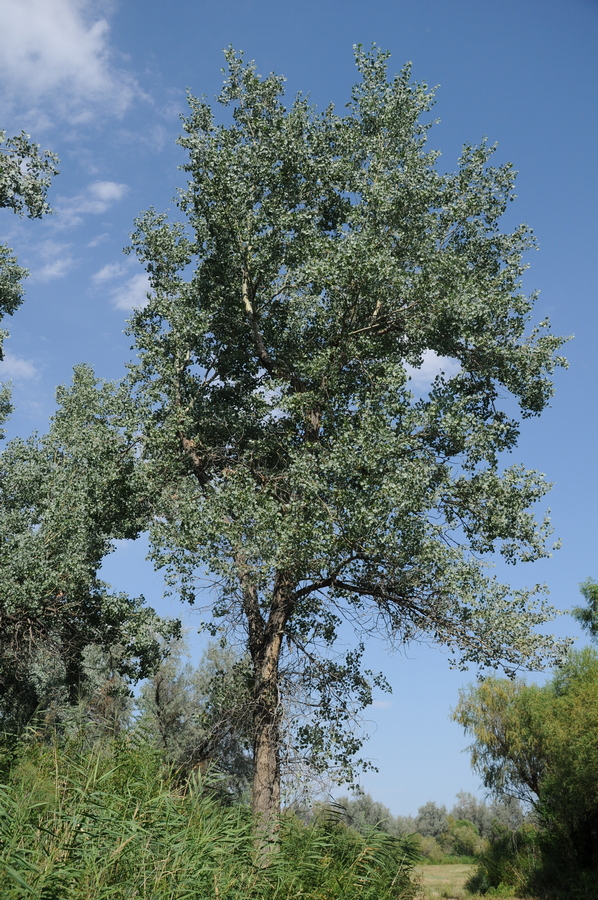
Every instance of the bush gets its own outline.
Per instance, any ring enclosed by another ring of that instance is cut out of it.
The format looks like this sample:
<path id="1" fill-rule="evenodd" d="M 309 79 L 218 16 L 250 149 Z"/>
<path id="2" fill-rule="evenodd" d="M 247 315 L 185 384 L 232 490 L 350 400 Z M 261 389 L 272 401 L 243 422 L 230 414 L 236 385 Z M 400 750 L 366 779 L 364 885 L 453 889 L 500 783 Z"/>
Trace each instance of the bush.
<path id="1" fill-rule="evenodd" d="M 415 837 L 417 841 L 417 846 L 420 853 L 428 862 L 439 863 L 444 860 L 446 853 L 435 838 L 431 836 L 417 834 Z"/>
<path id="2" fill-rule="evenodd" d="M 447 851 L 454 855 L 470 857 L 477 857 L 487 848 L 488 842 L 480 836 L 478 829 L 474 823 L 464 819 L 451 820 L 449 817 L 449 830 L 443 838 L 443 845 Z"/>
<path id="3" fill-rule="evenodd" d="M 475 893 L 489 894 L 504 891 L 509 895 L 527 892 L 530 883 L 534 880 L 540 861 L 540 837 L 536 828 L 526 823 L 515 832 L 504 827 L 496 826 L 494 834 L 478 861 L 476 872 L 467 884 L 468 889 Z"/>

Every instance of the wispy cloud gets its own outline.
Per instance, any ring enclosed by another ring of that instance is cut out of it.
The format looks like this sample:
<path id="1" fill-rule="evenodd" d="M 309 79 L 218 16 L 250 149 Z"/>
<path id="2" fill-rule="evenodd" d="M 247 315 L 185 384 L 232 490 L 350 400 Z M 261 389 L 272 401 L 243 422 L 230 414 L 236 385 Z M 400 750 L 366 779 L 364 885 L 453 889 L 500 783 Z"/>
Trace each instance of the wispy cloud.
<path id="1" fill-rule="evenodd" d="M 115 64 L 115 55 L 109 44 L 109 24 L 102 12 L 106 11 L 107 3 L 96 0 L 1 0 L 2 24 L 0 31 L 0 77 L 3 83 L 4 96 L 14 105 L 29 107 L 30 113 L 51 124 L 56 117 L 75 123 L 90 121 L 98 114 L 121 116 L 131 104 L 134 98 L 142 93 L 133 75 Z"/>
<path id="2" fill-rule="evenodd" d="M 70 198 L 59 197 L 55 205 L 56 219 L 56 225 L 63 228 L 78 225 L 83 221 L 82 216 L 86 214 L 98 215 L 104 213 L 115 203 L 122 199 L 128 190 L 128 185 L 111 181 L 97 181 L 91 183 L 83 192 Z"/>
<path id="3" fill-rule="evenodd" d="M 117 285 L 108 289 L 108 296 L 111 303 L 116 309 L 129 311 L 146 306 L 148 301 L 147 295 L 150 290 L 149 278 L 145 272 L 138 273 Z M 119 279 L 137 265 L 137 261 L 132 257 L 125 261 L 116 263 L 108 263 L 91 276 L 92 284 L 97 287 Z"/>
<path id="4" fill-rule="evenodd" d="M 67 243 L 61 243 L 50 240 L 46 240 L 38 244 L 36 249 L 39 257 L 42 264 L 38 267 L 33 267 L 32 274 L 35 281 L 47 281 L 64 277 L 75 266 L 76 262 L 70 252 L 71 244 Z"/>
<path id="5" fill-rule="evenodd" d="M 148 277 L 146 273 L 139 273 L 111 291 L 110 296 L 112 304 L 116 309 L 130 311 L 136 308 L 142 308 L 148 304 L 147 294 L 150 290 L 150 285 Z"/>
<path id="6" fill-rule="evenodd" d="M 94 248 L 100 245 L 109 239 L 110 235 L 106 232 L 100 234 L 90 241 L 87 245 L 88 248 Z"/>
<path id="7" fill-rule="evenodd" d="M 92 283 L 97 285 L 114 279 L 124 274 L 126 270 L 126 263 L 108 263 L 91 276 Z"/>
<path id="8" fill-rule="evenodd" d="M 4 359 L 0 361 L 0 379 L 26 380 L 31 379 L 38 374 L 38 370 L 31 360 L 26 360 L 11 353 L 9 350 L 4 353 Z"/>
<path id="9" fill-rule="evenodd" d="M 75 263 L 72 257 L 65 257 L 46 264 L 40 270 L 36 272 L 36 278 L 41 281 L 46 281 L 63 278 L 72 269 Z"/>
<path id="10" fill-rule="evenodd" d="M 419 390 L 426 390 L 430 388 L 433 381 L 436 376 L 443 372 L 448 379 L 458 373 L 460 369 L 460 365 L 458 361 L 454 359 L 438 355 L 432 350 L 427 349 L 424 354 L 421 366 L 417 367 L 406 365 L 406 371 L 411 380 L 412 386 Z"/>

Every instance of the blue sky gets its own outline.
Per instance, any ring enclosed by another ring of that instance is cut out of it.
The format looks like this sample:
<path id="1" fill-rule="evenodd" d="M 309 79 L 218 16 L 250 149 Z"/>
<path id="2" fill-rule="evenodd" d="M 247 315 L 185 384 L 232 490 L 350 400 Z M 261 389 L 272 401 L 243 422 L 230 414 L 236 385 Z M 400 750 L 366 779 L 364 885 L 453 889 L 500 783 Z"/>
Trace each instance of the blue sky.
<path id="1" fill-rule="evenodd" d="M 315 105 L 344 105 L 355 77 L 351 45 L 376 43 L 391 52 L 393 71 L 411 59 L 414 79 L 439 86 L 433 114 L 442 120 L 430 132 L 430 145 L 441 150 L 440 167 L 453 169 L 463 142 L 499 141 L 498 161 L 510 160 L 518 171 L 518 202 L 509 206 L 505 229 L 525 220 L 535 231 L 540 249 L 530 254 L 525 289 L 540 291 L 535 318 L 551 317 L 554 332 L 576 336 L 566 349 L 571 369 L 558 374 L 554 404 L 540 419 L 526 421 L 513 461 L 544 472 L 555 485 L 549 499 L 555 531 L 564 545 L 552 559 L 534 565 L 499 569 L 498 575 L 518 586 L 547 581 L 553 603 L 563 609 L 578 602 L 578 582 L 598 572 L 595 519 L 597 503 L 595 398 L 597 389 L 597 284 L 598 0 L 372 0 L 367 4 L 350 0 L 179 0 L 175 5 L 151 0 L 0 0 L 0 126 L 12 134 L 24 129 L 62 160 L 50 197 L 56 215 L 41 222 L 22 221 L 4 211 L 0 220 L 0 241 L 10 244 L 30 271 L 25 304 L 4 326 L 11 330 L 0 378 L 13 380 L 16 411 L 10 423 L 10 435 L 46 430 L 56 384 L 68 381 L 74 364 L 89 361 L 102 378 L 119 378 L 131 351 L 123 329 L 128 310 L 145 295 L 145 276 L 134 260 L 121 255 L 136 215 L 149 206 L 171 209 L 183 155 L 175 143 L 187 88 L 212 98 L 221 85 L 222 48 L 231 44 L 255 60 L 262 75 L 272 70 L 286 75 L 288 93 L 307 92 Z M 478 779 L 470 773 L 464 735 L 448 718 L 460 687 L 475 676 L 450 671 L 444 654 L 436 648 L 413 646 L 405 654 L 386 657 L 382 647 L 370 648 L 371 664 L 385 670 L 395 690 L 371 711 L 373 735 L 367 751 L 381 771 L 364 779 L 364 787 L 396 813 L 412 813 L 429 798 L 450 805 L 458 789 L 479 791 Z M 161 602 L 161 581 L 144 562 L 143 544 L 120 547 L 104 567 L 114 587 L 141 594 L 162 610 L 181 611 Z M 558 634 L 580 634 L 566 615 L 553 626 Z"/>

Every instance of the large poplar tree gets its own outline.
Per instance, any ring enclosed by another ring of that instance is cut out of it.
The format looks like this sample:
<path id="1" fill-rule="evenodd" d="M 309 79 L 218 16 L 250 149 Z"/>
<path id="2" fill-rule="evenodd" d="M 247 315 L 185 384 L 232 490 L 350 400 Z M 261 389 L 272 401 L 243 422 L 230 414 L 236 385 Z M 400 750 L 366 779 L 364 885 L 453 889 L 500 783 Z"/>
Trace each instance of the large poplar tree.
<path id="1" fill-rule="evenodd" d="M 498 222 L 513 194 L 513 167 L 491 165 L 492 147 L 465 145 L 457 171 L 443 175 L 426 143 L 432 92 L 410 80 L 409 67 L 389 80 L 386 53 L 356 51 L 360 78 L 342 115 L 331 107 L 318 114 L 302 95 L 285 108 L 281 76 L 261 77 L 232 50 L 227 53 L 228 72 L 219 101 L 233 113 L 219 125 L 207 103 L 192 96 L 180 143 L 188 152 L 188 184 L 178 202 L 186 224 L 151 210 L 139 218 L 132 245 L 150 275 L 148 304 L 134 313 L 129 326 L 140 359 L 132 368 L 133 426 L 141 440 L 140 462 L 153 497 L 153 556 L 189 601 L 208 577 L 214 622 L 242 634 L 251 663 L 254 757 L 253 807 L 266 818 L 279 807 L 283 715 L 290 700 L 313 711 L 302 723 L 293 719 L 294 740 L 315 765 L 346 764 L 360 743 L 345 730 L 352 703 L 369 703 L 373 678 L 360 669 L 363 636 L 376 632 L 394 644 L 424 637 L 452 648 L 457 664 L 536 666 L 559 655 L 560 647 L 533 629 L 552 615 L 535 591 L 511 591 L 488 574 L 483 558 L 499 549 L 510 563 L 546 556 L 547 523 L 537 524 L 530 509 L 548 490 L 541 474 L 503 463 L 519 436 L 518 416 L 538 415 L 549 402 L 560 339 L 551 335 L 545 322 L 529 329 L 533 299 L 521 292 L 522 255 L 534 242 L 526 226 L 503 234 Z M 434 356 L 452 359 L 451 376 L 439 374 L 424 396 L 410 389 L 409 372 Z M 355 627 L 356 645 L 344 658 L 333 649 L 343 622 Z"/>

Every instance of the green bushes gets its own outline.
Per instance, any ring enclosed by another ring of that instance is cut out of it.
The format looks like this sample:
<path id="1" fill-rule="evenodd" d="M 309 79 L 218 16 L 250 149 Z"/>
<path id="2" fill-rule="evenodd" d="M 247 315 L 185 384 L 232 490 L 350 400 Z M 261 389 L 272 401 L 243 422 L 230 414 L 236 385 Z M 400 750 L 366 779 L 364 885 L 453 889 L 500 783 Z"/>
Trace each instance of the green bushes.
<path id="1" fill-rule="evenodd" d="M 485 786 L 499 793 L 517 795 L 532 804 L 537 830 L 519 829 L 515 846 L 510 838 L 498 836 L 493 842 L 483 868 L 489 885 L 496 887 L 503 879 L 502 865 L 510 866 L 509 884 L 524 883 L 530 893 L 544 897 L 598 899 L 598 685 L 598 653 L 592 648 L 570 653 L 565 663 L 544 686 L 540 686 L 491 678 L 464 691 L 454 716 L 474 738 L 471 748 L 473 766 L 483 777 Z"/>
<path id="2" fill-rule="evenodd" d="M 510 897 L 514 894 L 526 894 L 530 884 L 538 867 L 540 856 L 539 835 L 537 829 L 529 824 L 525 824 L 515 831 L 498 826 L 491 840 L 479 859 L 476 872 L 469 882 L 468 887 L 472 892 L 496 894 L 504 890 Z"/>
<path id="3" fill-rule="evenodd" d="M 477 826 L 469 820 L 457 819 L 450 815 L 446 819 L 446 829 L 437 836 L 416 834 L 414 836 L 417 841 L 418 850 L 428 863 L 440 864 L 457 863 L 468 863 L 479 857 L 488 848 L 488 841 L 480 835 Z"/>
<path id="4" fill-rule="evenodd" d="M 285 900 L 292 897 L 319 900 L 396 900 L 415 896 L 408 874 L 416 856 L 412 843 L 373 830 L 367 838 L 328 816 L 306 825 L 292 815 L 280 819 L 279 846 L 266 869 L 256 864 L 251 816 L 245 805 L 221 803 L 217 798 L 217 783 L 195 776 L 183 787 L 176 786 L 155 750 L 143 743 L 124 739 L 87 746 L 80 739 L 65 746 L 32 744 L 14 757 L 7 781 L 0 794 L 0 896 L 5 900 L 29 897 L 38 900 L 123 900 L 137 897 L 146 900 L 255 900 Z"/>

